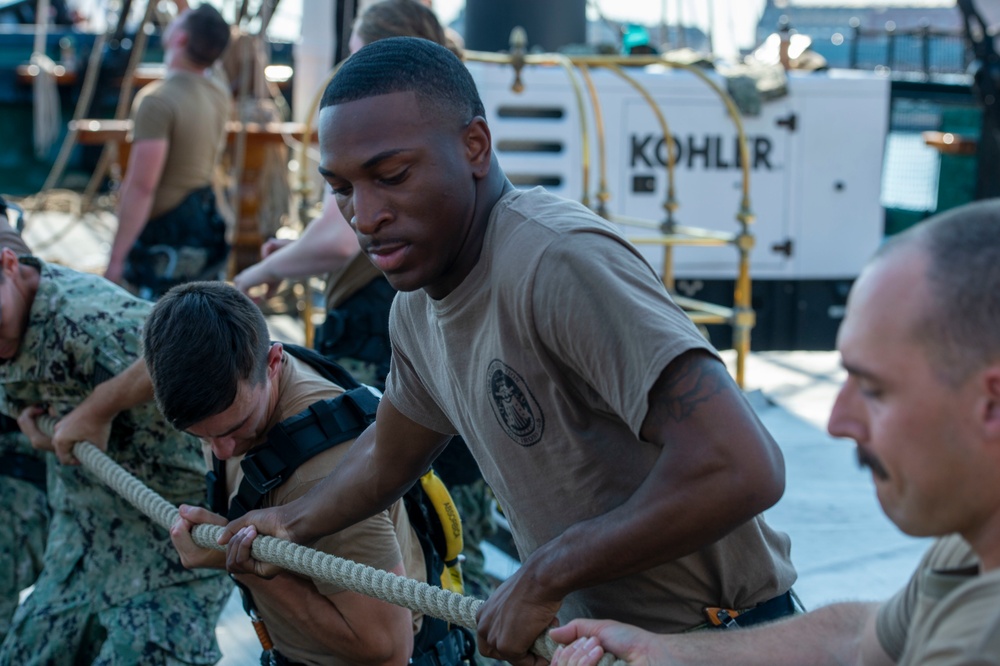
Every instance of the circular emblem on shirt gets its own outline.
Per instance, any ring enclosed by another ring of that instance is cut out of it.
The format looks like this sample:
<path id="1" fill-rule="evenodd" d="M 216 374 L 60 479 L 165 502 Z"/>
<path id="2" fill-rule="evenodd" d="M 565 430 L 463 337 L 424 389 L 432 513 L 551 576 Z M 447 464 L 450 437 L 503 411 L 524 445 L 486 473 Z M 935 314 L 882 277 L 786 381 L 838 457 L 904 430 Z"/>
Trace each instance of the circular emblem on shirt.
<path id="1" fill-rule="evenodd" d="M 544 420 L 540 407 L 521 376 L 511 368 L 498 359 L 494 359 L 490 364 L 487 371 L 490 394 L 494 413 L 499 423 L 509 437 L 522 446 L 532 446 L 540 440 L 544 430 Z"/>

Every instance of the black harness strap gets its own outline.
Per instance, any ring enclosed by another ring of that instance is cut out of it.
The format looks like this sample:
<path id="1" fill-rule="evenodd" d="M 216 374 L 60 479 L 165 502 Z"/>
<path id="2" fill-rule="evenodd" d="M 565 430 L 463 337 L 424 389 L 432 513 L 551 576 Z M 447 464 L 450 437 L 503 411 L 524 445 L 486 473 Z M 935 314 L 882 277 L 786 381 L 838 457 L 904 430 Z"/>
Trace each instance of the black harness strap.
<path id="1" fill-rule="evenodd" d="M 283 483 L 302 464 L 322 452 L 360 435 L 375 419 L 379 398 L 366 386 L 360 384 L 341 366 L 312 350 L 285 343 L 284 348 L 292 356 L 306 363 L 328 380 L 344 388 L 346 392 L 338 397 L 316 402 L 301 413 L 283 420 L 269 432 L 266 442 L 246 455 L 241 463 L 244 478 L 235 497 L 226 505 L 224 464 L 213 456 L 213 471 L 208 474 L 209 499 L 215 511 L 232 520 L 259 506 L 267 492 Z M 450 666 L 461 663 L 474 653 L 474 641 L 468 631 L 459 627 L 452 628 L 443 620 L 425 615 L 422 631 L 415 637 L 414 662 L 426 666 Z M 440 553 L 445 552 L 443 535 L 439 522 L 433 520 L 419 481 L 404 496 L 405 506 L 425 556 L 428 584 L 438 584 L 443 566 Z M 244 604 L 249 614 L 254 607 L 251 594 L 244 590 Z"/>
<path id="2" fill-rule="evenodd" d="M 279 422 L 268 434 L 266 442 L 246 455 L 240 464 L 245 476 L 231 503 L 225 495 L 224 464 L 213 455 L 213 471 L 208 474 L 209 499 L 215 511 L 233 520 L 258 507 L 267 493 L 284 482 L 301 465 L 321 452 L 358 436 L 374 421 L 378 405 L 378 399 L 369 388 L 360 384 L 341 366 L 310 349 L 290 344 L 283 344 L 284 349 L 292 356 L 308 364 L 327 380 L 344 388 L 346 392 L 338 397 L 316 402 L 302 412 Z"/>
<path id="3" fill-rule="evenodd" d="M 366 387 L 357 387 L 337 397 L 315 403 L 302 412 L 279 423 L 268 434 L 266 443 L 245 456 L 241 464 L 245 476 L 237 493 L 230 503 L 226 516 L 232 520 L 259 506 L 264 496 L 272 489 L 282 484 L 298 467 L 318 454 L 343 442 L 357 437 L 373 422 L 379 399 Z"/>

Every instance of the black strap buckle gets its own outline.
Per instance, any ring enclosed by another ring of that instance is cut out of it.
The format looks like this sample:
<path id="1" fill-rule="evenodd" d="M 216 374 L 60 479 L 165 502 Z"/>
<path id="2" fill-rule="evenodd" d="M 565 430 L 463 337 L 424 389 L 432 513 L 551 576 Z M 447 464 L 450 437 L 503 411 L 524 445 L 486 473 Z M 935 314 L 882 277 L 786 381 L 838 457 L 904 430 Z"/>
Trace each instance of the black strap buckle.
<path id="1" fill-rule="evenodd" d="M 278 457 L 271 449 L 265 447 L 246 456 L 241 463 L 245 478 L 257 493 L 263 495 L 279 485 L 284 481 L 285 462 Z"/>
<path id="2" fill-rule="evenodd" d="M 454 627 L 439 641 L 430 649 L 417 656 L 412 657 L 409 662 L 412 666 L 457 666 L 461 664 L 470 663 L 476 651 L 475 644 L 469 631 L 462 627 Z"/>

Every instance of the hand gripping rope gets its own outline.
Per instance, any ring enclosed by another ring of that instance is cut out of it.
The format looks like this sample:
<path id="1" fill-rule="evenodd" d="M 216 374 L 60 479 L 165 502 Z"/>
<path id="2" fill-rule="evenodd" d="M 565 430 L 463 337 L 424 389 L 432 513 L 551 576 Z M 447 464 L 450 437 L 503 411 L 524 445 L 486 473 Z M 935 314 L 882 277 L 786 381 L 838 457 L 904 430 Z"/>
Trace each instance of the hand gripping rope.
<path id="1" fill-rule="evenodd" d="M 261 535 L 254 540 L 251 550 L 253 557 L 259 561 L 277 565 L 294 572 L 447 621 L 476 631 L 476 614 L 483 601 L 344 559 L 284 540 Z M 160 526 L 168 530 L 179 516 L 179 510 L 149 488 L 89 442 L 77 442 L 73 448 L 73 454 L 86 469 Z M 201 547 L 225 551 L 217 542 L 224 529 L 220 526 L 202 524 L 192 529 L 192 539 Z M 544 632 L 533 643 L 532 652 L 549 660 L 558 645 Z M 48 415 L 38 418 L 39 428 L 48 435 L 52 434 L 56 420 Z M 605 653 L 598 666 L 626 666 L 625 662 Z"/>

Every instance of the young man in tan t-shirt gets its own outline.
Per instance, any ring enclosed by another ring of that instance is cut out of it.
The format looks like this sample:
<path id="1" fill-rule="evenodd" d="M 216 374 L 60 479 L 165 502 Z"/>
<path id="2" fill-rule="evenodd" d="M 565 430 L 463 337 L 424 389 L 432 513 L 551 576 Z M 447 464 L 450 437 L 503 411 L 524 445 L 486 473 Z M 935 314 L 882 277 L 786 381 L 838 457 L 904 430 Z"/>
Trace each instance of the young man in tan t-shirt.
<path id="1" fill-rule="evenodd" d="M 226 527 L 237 542 L 248 528 L 304 542 L 343 529 L 410 484 L 456 433 L 465 439 L 510 522 L 523 565 L 488 598 L 477 617 L 480 653 L 526 666 L 543 663 L 528 650 L 554 620 L 610 612 L 661 630 L 682 631 L 710 622 L 707 606 L 736 611 L 747 621 L 794 612 L 789 589 L 795 578 L 787 537 L 769 528 L 759 514 L 780 498 L 785 477 L 780 453 L 714 352 L 670 298 L 653 270 L 613 227 L 583 207 L 540 190 L 517 192 L 496 160 L 482 102 L 466 67 L 449 51 L 426 40 L 391 38 L 370 43 L 346 61 L 324 94 L 320 116 L 321 171 L 367 255 L 398 291 L 389 325 L 394 358 L 377 419 L 323 484 L 281 509 L 252 512 Z M 235 552 L 236 571 L 260 571 L 256 563 Z"/>

